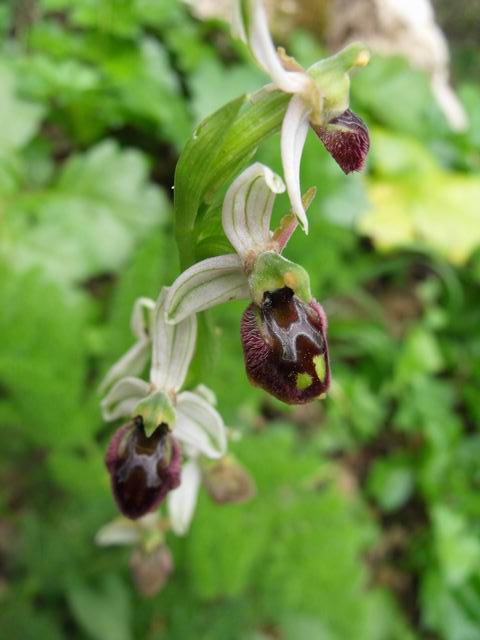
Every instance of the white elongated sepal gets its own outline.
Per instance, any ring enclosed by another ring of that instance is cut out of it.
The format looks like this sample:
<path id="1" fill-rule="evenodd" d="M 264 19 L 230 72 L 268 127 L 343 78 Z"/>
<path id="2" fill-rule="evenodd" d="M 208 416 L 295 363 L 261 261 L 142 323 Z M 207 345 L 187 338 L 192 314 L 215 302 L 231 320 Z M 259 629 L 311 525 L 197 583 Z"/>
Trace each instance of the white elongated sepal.
<path id="1" fill-rule="evenodd" d="M 99 393 L 102 394 L 118 380 L 128 376 L 137 376 L 142 373 L 147 363 L 149 356 L 150 337 L 149 333 L 151 314 L 155 305 L 154 301 L 148 298 L 142 297 L 137 299 L 134 303 L 130 322 L 132 333 L 138 340 L 109 370 L 102 381 L 99 387 Z"/>
<path id="2" fill-rule="evenodd" d="M 213 459 L 221 457 L 225 453 L 227 444 L 225 426 L 219 413 L 203 398 L 192 392 L 183 392 L 178 395 L 177 408 L 177 420 L 173 434 L 176 439 L 187 445 L 190 451 L 199 453 Z"/>
<path id="3" fill-rule="evenodd" d="M 146 297 L 142 297 L 137 299 L 134 303 L 131 318 L 131 326 L 132 332 L 139 340 L 149 338 L 151 314 L 155 306 L 155 301 Z"/>
<path id="4" fill-rule="evenodd" d="M 289 71 L 285 70 L 278 56 L 277 52 L 270 35 L 266 13 L 261 0 L 250 0 L 250 24 L 246 26 L 247 39 L 251 50 L 258 63 L 270 76 L 277 87 L 287 93 L 297 94 L 298 93 L 307 93 L 311 84 L 311 79 L 304 71 Z"/>
<path id="5" fill-rule="evenodd" d="M 201 472 L 195 460 L 191 460 L 183 465 L 181 473 L 181 482 L 179 487 L 168 494 L 167 502 L 170 522 L 173 532 L 180 536 L 185 535 L 189 528 L 194 513 L 201 481 Z"/>
<path id="6" fill-rule="evenodd" d="M 243 272 L 242 263 L 239 257 L 235 253 L 206 259 L 194 265 L 182 273 L 169 289 L 165 307 L 166 311 L 167 322 L 174 323 L 179 323 L 192 314 L 199 312 L 230 300 L 245 299 L 249 297 L 249 290 L 246 276 Z"/>
<path id="7" fill-rule="evenodd" d="M 100 546 L 121 545 L 128 545 L 138 543 L 141 539 L 141 529 L 135 521 L 120 517 L 106 524 L 99 529 L 95 536 L 95 543 Z"/>
<path id="8" fill-rule="evenodd" d="M 271 238 L 270 229 L 271 216 L 275 195 L 285 191 L 285 186 L 281 178 L 264 165 L 260 163 L 255 163 L 240 174 L 228 189 L 224 200 L 222 212 L 222 220 L 224 231 L 240 257 L 244 260 L 249 253 L 265 250 Z"/>
<path id="9" fill-rule="evenodd" d="M 150 379 L 153 385 L 158 389 L 171 390 L 178 390 L 183 385 L 194 353 L 197 331 L 197 321 L 195 315 L 188 315 L 175 325 L 168 324 L 165 317 L 166 305 L 168 294 L 168 288 L 163 288 L 158 299 L 152 318 L 152 339 L 153 343 Z"/>
<path id="10" fill-rule="evenodd" d="M 145 367 L 148 361 L 150 348 L 150 338 L 145 338 L 134 344 L 111 368 L 110 368 L 100 384 L 98 391 L 102 394 L 117 381 L 125 377 L 132 376 L 137 376 L 141 374 Z"/>
<path id="11" fill-rule="evenodd" d="M 124 417 L 133 417 L 132 413 L 138 403 L 148 394 L 149 386 L 146 382 L 138 378 L 132 377 L 126 377 L 116 382 L 101 402 L 101 411 L 103 419 L 107 421 L 112 421 Z"/>
<path id="12" fill-rule="evenodd" d="M 299 96 L 294 96 L 290 101 L 282 126 L 281 135 L 281 154 L 284 174 L 288 193 L 292 209 L 305 233 L 308 233 L 308 220 L 302 200 L 300 181 L 300 170 L 301 158 L 309 126 L 309 117 L 310 109 Z"/>

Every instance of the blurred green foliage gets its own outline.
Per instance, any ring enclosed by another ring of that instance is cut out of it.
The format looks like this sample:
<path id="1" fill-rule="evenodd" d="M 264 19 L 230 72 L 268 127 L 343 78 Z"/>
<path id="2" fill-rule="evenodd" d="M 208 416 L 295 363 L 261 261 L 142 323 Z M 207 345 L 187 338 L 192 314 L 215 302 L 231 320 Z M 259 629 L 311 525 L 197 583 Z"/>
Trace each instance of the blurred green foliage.
<path id="1" fill-rule="evenodd" d="M 177 567 L 165 591 L 150 601 L 136 593 L 128 573 L 128 551 L 97 549 L 92 542 L 97 529 L 115 514 L 102 455 L 111 430 L 101 422 L 95 388 L 104 370 L 131 344 L 128 322 L 132 302 L 139 294 L 152 296 L 178 273 L 170 198 L 176 160 L 195 123 L 223 103 L 265 81 L 234 46 L 222 24 L 194 22 L 184 6 L 172 0 L 43 0 L 0 6 L 0 108 L 0 481 L 0 626 L 2 637 L 17 640 L 71 638 L 102 640 L 145 638 L 225 640 L 405 640 L 427 636 L 451 640 L 477 640 L 480 636 L 480 400 L 480 307 L 477 300 L 480 281 L 480 85 L 467 83 L 458 90 L 470 115 L 469 131 L 451 134 L 430 94 L 425 78 L 400 59 L 377 59 L 353 79 L 353 103 L 372 129 L 372 148 L 367 175 L 344 177 L 313 136 L 308 140 L 302 167 L 303 186 L 317 185 L 318 195 L 309 212 L 310 236 L 296 235 L 286 252 L 311 272 L 313 290 L 329 312 L 334 381 L 330 397 L 324 402 L 290 410 L 247 385 L 237 329 L 243 306 L 235 302 L 212 312 L 217 338 L 207 382 L 218 394 L 220 410 L 243 437 L 231 447 L 257 480 L 257 496 L 250 504 L 218 507 L 203 494 L 188 538 L 169 540 Z M 322 55 L 317 44 L 305 33 L 293 34 L 290 50 L 307 64 Z M 261 147 L 258 157 L 279 171 L 278 137 Z M 289 206 L 281 198 L 277 216 Z"/>

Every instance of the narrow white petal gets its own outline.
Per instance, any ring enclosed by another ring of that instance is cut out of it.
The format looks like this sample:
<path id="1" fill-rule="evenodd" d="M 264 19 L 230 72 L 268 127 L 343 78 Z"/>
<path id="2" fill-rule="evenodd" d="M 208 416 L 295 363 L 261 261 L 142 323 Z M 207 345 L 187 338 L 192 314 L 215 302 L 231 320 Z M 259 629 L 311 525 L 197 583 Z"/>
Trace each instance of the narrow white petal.
<path id="1" fill-rule="evenodd" d="M 210 458 L 219 458 L 225 453 L 227 444 L 225 426 L 219 413 L 203 398 L 192 392 L 184 392 L 178 395 L 177 408 L 177 419 L 174 431 L 174 438 L 189 445 L 202 454 Z"/>
<path id="2" fill-rule="evenodd" d="M 311 81 L 308 75 L 302 71 L 288 71 L 284 69 L 282 65 L 270 35 L 266 13 L 261 0 L 251 0 L 252 4 L 252 14 L 251 23 L 249 31 L 249 43 L 252 52 L 260 66 L 269 74 L 273 81 L 282 91 L 294 94 L 307 92 Z"/>
<path id="3" fill-rule="evenodd" d="M 144 381 L 138 378 L 132 377 L 126 377 L 116 382 L 101 402 L 101 409 L 102 415 L 105 420 L 110 421 L 123 417 L 131 417 L 132 412 L 138 402 L 148 394 L 149 385 Z"/>
<path id="4" fill-rule="evenodd" d="M 152 338 L 153 342 L 152 359 L 152 364 L 150 376 L 151 381 L 158 389 L 177 390 L 183 385 L 194 352 L 197 332 L 197 321 L 195 315 L 189 315 L 174 325 L 166 323 L 165 314 L 168 289 L 164 288 L 161 292 L 154 311 L 152 321 Z"/>
<path id="5" fill-rule="evenodd" d="M 235 254 L 231 254 L 206 259 L 194 265 L 181 274 L 170 288 L 166 302 L 166 312 L 167 322 L 176 323 L 191 315 L 230 300 L 245 299 L 249 297 L 249 292 L 247 279 L 243 272 L 241 259 Z"/>
<path id="6" fill-rule="evenodd" d="M 284 174 L 288 193 L 292 209 L 305 233 L 308 233 L 308 221 L 302 201 L 300 182 L 300 170 L 301 158 L 309 126 L 309 108 L 299 96 L 294 96 L 290 102 L 282 124 L 281 139 L 281 152 Z"/>
<path id="7" fill-rule="evenodd" d="M 150 352 L 150 338 L 144 338 L 132 346 L 109 370 L 103 379 L 99 387 L 99 393 L 102 394 L 117 381 L 124 377 L 140 375 L 146 366 Z"/>
<path id="8" fill-rule="evenodd" d="M 236 37 L 245 43 L 247 43 L 247 39 L 246 30 L 242 13 L 242 0 L 232 0 L 231 25 L 232 36 Z"/>
<path id="9" fill-rule="evenodd" d="M 95 536 L 95 543 L 100 546 L 121 545 L 135 544 L 141 540 L 142 531 L 137 522 L 120 517 L 101 527 Z"/>
<path id="10" fill-rule="evenodd" d="M 140 340 L 148 337 L 149 333 L 151 313 L 155 307 L 155 301 L 145 297 L 141 297 L 134 302 L 131 320 L 131 328 L 134 335 Z"/>
<path id="11" fill-rule="evenodd" d="M 194 460 L 191 460 L 182 466 L 181 479 L 181 483 L 179 487 L 168 494 L 168 511 L 172 529 L 179 536 L 185 535 L 188 530 L 195 510 L 201 479 L 200 469 Z"/>
<path id="12" fill-rule="evenodd" d="M 255 163 L 239 175 L 228 190 L 224 200 L 222 212 L 222 222 L 225 233 L 239 255 L 243 259 L 252 251 L 257 252 L 264 249 L 270 240 L 270 221 L 275 195 L 285 191 L 285 186 L 281 178 L 275 174 L 266 166 L 260 163 Z"/>

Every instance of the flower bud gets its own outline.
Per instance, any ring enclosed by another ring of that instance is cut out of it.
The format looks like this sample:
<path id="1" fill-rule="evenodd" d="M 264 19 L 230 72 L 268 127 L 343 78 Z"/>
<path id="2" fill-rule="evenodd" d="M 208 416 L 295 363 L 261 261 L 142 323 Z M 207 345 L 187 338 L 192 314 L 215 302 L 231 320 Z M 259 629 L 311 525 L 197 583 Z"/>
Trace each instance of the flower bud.
<path id="1" fill-rule="evenodd" d="M 169 549 L 165 544 L 161 544 L 149 552 L 139 549 L 135 549 L 130 559 L 130 570 L 136 586 L 139 592 L 148 597 L 152 597 L 158 593 L 166 584 L 173 569 L 173 560 Z"/>
<path id="2" fill-rule="evenodd" d="M 106 465 L 110 473 L 113 495 L 122 514 L 131 519 L 136 519 L 155 509 L 170 491 L 178 487 L 180 483 L 181 459 L 180 448 L 170 434 L 168 427 L 162 423 L 150 437 L 146 437 L 141 418 L 136 419 L 119 428 L 110 442 L 106 456 Z"/>
<path id="3" fill-rule="evenodd" d="M 256 490 L 255 484 L 252 477 L 244 467 L 230 458 L 225 458 L 215 463 L 210 465 L 204 470 L 203 477 L 203 482 L 206 490 L 212 500 L 218 504 L 239 503 L 247 501 L 251 499 L 255 496 Z"/>
<path id="4" fill-rule="evenodd" d="M 324 145 L 327 150 L 338 164 L 345 174 L 355 171 L 360 171 L 363 167 L 369 150 L 370 144 L 368 129 L 364 122 L 353 112 L 349 108 L 340 115 L 332 119 L 325 125 L 320 126 L 310 123 L 313 129 Z"/>
<path id="5" fill-rule="evenodd" d="M 327 326 L 326 317 L 322 308 L 314 299 L 308 304 L 300 300 L 289 287 L 285 287 L 264 294 L 263 302 L 259 305 L 251 304 L 243 314 L 241 326 L 241 337 L 247 374 L 252 384 L 259 386 L 280 400 L 290 404 L 299 404 L 307 402 L 325 394 L 329 386 L 330 376 L 328 350 L 326 335 Z"/>

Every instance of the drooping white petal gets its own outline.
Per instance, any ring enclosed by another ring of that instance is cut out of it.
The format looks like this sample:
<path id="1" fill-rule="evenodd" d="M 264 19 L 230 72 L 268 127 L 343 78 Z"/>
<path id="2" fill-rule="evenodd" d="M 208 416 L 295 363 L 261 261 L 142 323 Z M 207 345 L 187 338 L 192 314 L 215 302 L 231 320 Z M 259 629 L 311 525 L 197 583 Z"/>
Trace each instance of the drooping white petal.
<path id="1" fill-rule="evenodd" d="M 141 540 L 142 531 L 137 522 L 123 517 L 119 517 L 101 527 L 95 536 L 95 543 L 100 546 L 121 545 L 135 544 Z"/>
<path id="2" fill-rule="evenodd" d="M 188 315 L 175 325 L 167 323 L 165 316 L 168 288 L 163 288 L 158 299 L 152 318 L 152 339 L 153 343 L 152 356 L 152 363 L 150 375 L 150 380 L 157 388 L 167 390 L 177 390 L 183 385 L 194 352 L 197 332 L 197 321 L 195 315 Z"/>
<path id="3" fill-rule="evenodd" d="M 281 178 L 264 165 L 260 163 L 255 163 L 240 174 L 232 184 L 225 195 L 222 212 L 222 222 L 225 233 L 239 255 L 243 259 L 252 251 L 257 252 L 265 248 L 270 240 L 270 221 L 275 195 L 285 191 L 285 186 Z"/>
<path id="4" fill-rule="evenodd" d="M 176 323 L 191 315 L 230 300 L 245 299 L 249 297 L 249 290 L 246 276 L 243 272 L 241 259 L 235 254 L 230 254 L 206 259 L 194 265 L 182 273 L 169 289 L 166 301 L 166 312 L 167 322 Z"/>
<path id="5" fill-rule="evenodd" d="M 151 313 L 155 307 L 155 301 L 145 297 L 142 297 L 137 299 L 134 303 L 131 318 L 131 328 L 133 333 L 139 340 L 141 339 L 148 338 L 149 334 Z"/>
<path id="6" fill-rule="evenodd" d="M 309 126 L 309 117 L 310 109 L 299 96 L 294 96 L 290 102 L 282 124 L 281 137 L 281 152 L 283 168 L 288 193 L 292 209 L 305 233 L 308 233 L 308 221 L 302 199 L 300 183 L 300 170 L 301 158 Z"/>
<path id="7" fill-rule="evenodd" d="M 101 407 L 102 417 L 107 421 L 115 420 L 121 417 L 131 417 L 132 412 L 138 402 L 148 394 L 149 385 L 144 381 L 138 378 L 132 377 L 126 377 L 116 382 L 101 402 Z"/>
<path id="8" fill-rule="evenodd" d="M 250 0 L 251 4 L 251 23 L 247 27 L 249 45 L 252 52 L 260 66 L 268 73 L 278 88 L 287 93 L 295 94 L 308 92 L 311 82 L 309 77 L 304 71 L 286 71 L 282 65 L 270 35 L 266 13 L 261 0 Z"/>
<path id="9" fill-rule="evenodd" d="M 181 477 L 181 483 L 179 487 L 168 494 L 167 500 L 169 516 L 172 528 L 175 533 L 180 536 L 184 535 L 188 530 L 195 510 L 201 479 L 201 475 L 200 470 L 195 460 L 191 460 L 182 466 Z"/>
<path id="10" fill-rule="evenodd" d="M 177 405 L 177 419 L 174 431 L 174 438 L 189 445 L 198 452 L 210 458 L 218 458 L 225 453 L 227 444 L 225 426 L 219 413 L 203 398 L 192 392 L 183 392 L 178 396 Z"/>

